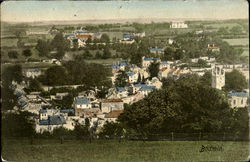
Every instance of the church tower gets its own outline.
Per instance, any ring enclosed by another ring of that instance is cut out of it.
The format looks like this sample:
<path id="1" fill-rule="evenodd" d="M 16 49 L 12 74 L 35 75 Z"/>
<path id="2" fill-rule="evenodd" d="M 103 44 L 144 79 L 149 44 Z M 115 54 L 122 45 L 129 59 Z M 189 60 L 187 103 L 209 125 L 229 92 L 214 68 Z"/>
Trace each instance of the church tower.
<path id="1" fill-rule="evenodd" d="M 223 68 L 223 65 L 212 65 L 212 87 L 215 88 L 220 89 L 220 91 L 225 84 L 225 72 Z"/>

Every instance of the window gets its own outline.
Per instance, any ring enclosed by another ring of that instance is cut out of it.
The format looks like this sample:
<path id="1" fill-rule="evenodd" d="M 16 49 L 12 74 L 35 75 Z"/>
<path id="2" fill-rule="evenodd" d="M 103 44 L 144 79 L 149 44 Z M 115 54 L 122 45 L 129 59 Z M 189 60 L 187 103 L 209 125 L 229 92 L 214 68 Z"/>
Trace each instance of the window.
<path id="1" fill-rule="evenodd" d="M 242 106 L 244 102 L 242 98 L 241 103 Z"/>
<path id="2" fill-rule="evenodd" d="M 233 104 L 236 105 L 236 100 L 233 100 Z"/>

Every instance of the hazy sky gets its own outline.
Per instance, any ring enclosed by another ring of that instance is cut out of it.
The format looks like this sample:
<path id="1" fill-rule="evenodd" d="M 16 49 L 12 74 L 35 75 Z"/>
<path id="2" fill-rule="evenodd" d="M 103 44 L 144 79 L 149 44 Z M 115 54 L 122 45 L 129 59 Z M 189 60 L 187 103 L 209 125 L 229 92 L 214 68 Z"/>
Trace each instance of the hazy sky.
<path id="1" fill-rule="evenodd" d="M 190 18 L 221 19 L 227 19 L 248 18 L 248 4 L 246 0 L 201 0 L 203 1 L 195 0 L 185 0 L 181 1 L 159 1 L 155 2 L 149 1 L 104 1 L 100 2 L 92 1 L 21 1 L 8 1 L 1 4 L 1 17 L 3 21 L 13 21 L 17 22 L 28 21 L 34 21 L 69 20 L 82 20 L 105 19 L 114 19 L 147 18 L 160 18 L 175 19 L 182 18 L 186 19 Z"/>

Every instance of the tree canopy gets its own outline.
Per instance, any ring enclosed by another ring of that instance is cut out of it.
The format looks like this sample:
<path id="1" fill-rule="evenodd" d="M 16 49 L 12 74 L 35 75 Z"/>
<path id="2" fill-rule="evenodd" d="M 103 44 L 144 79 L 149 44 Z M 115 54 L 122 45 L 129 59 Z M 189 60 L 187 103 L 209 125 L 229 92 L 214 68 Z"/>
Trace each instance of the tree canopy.
<path id="1" fill-rule="evenodd" d="M 244 89 L 248 88 L 248 84 L 244 75 L 239 71 L 235 69 L 233 71 L 225 74 L 225 84 L 224 89 L 227 91 L 242 91 Z"/>
<path id="2" fill-rule="evenodd" d="M 131 129 L 145 136 L 153 134 L 176 132 L 184 133 L 207 132 L 213 133 L 218 132 L 228 132 L 239 133 L 241 128 L 234 128 L 235 121 L 240 119 L 231 119 L 232 113 L 238 113 L 232 111 L 227 102 L 227 100 L 223 92 L 213 88 L 209 85 L 204 85 L 196 75 L 192 75 L 190 76 L 181 78 L 176 81 L 170 82 L 163 89 L 154 91 L 145 98 L 127 107 L 124 113 L 119 116 L 118 120 L 124 125 L 126 129 Z M 248 122 L 248 120 L 244 121 L 244 127 Z"/>
<path id="3" fill-rule="evenodd" d="M 152 62 L 148 68 L 148 71 L 151 79 L 154 77 L 158 77 L 160 63 L 155 61 L 153 62 Z"/>

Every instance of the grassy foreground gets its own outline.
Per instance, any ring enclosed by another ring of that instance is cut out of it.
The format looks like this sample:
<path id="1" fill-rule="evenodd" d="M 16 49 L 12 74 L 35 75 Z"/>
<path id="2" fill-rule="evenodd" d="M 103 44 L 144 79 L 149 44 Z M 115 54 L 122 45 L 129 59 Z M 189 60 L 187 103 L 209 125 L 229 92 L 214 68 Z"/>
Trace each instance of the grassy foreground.
<path id="1" fill-rule="evenodd" d="M 34 141 L 32 145 L 31 145 L 29 140 L 13 140 L 11 141 L 3 141 L 2 150 L 2 158 L 8 161 L 26 161 L 24 162 L 33 161 L 70 161 L 79 162 L 77 161 L 86 162 L 112 162 L 110 161 L 119 162 L 121 161 L 126 162 L 142 162 L 149 161 L 147 162 L 183 161 L 235 161 L 246 160 L 249 154 L 249 142 L 230 142 L 208 141 L 145 141 L 147 142 L 139 141 L 121 141 L 120 143 L 117 141 L 93 141 L 90 144 L 88 141 L 72 140 L 64 141 L 62 145 L 59 140 L 46 140 Z M 208 151 L 200 152 L 202 146 L 221 146 L 223 150 L 221 151 Z"/>

